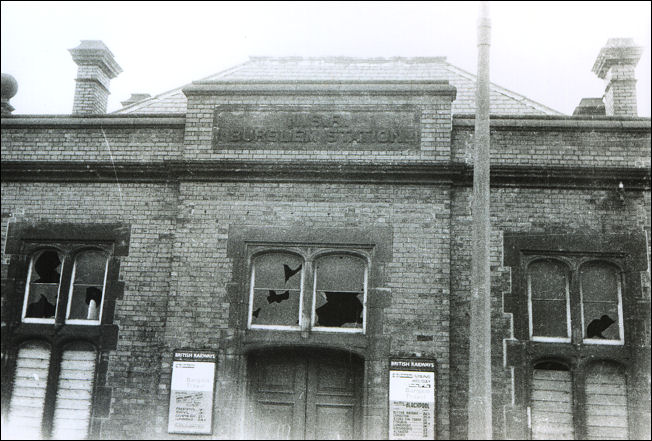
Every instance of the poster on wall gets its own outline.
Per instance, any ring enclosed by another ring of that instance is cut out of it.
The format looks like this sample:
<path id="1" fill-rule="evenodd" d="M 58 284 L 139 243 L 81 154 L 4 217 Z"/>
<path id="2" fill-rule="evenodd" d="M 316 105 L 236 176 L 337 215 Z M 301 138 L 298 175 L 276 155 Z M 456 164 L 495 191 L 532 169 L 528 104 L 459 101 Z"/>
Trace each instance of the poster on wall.
<path id="1" fill-rule="evenodd" d="M 186 350 L 174 351 L 172 370 L 168 433 L 211 434 L 212 418 L 216 356 L 215 352 Z"/>
<path id="2" fill-rule="evenodd" d="M 409 439 L 414 440 L 430 440 L 435 439 L 435 361 L 420 359 L 391 359 L 389 374 L 389 438 L 393 440 Z"/>

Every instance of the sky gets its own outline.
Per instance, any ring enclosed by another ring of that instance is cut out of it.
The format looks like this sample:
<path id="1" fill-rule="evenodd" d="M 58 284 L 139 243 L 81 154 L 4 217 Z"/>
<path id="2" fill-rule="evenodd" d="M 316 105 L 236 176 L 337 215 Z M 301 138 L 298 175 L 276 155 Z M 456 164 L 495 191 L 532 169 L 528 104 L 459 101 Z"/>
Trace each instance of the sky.
<path id="1" fill-rule="evenodd" d="M 1 2 L 1 70 L 18 79 L 18 93 L 10 102 L 15 108 L 14 114 L 71 114 L 77 68 L 67 50 L 79 45 L 81 40 L 103 40 L 124 72 L 111 81 L 108 111 L 118 110 L 131 93 L 159 94 L 211 75 L 245 61 L 251 56 L 324 56 L 391 57 L 446 56 L 450 63 L 472 73 L 476 73 L 476 33 L 479 2 L 105 2 Z M 605 84 L 591 72 L 594 61 L 609 37 L 630 37 L 645 50 L 636 70 L 638 115 L 650 117 L 650 16 L 650 2 L 491 2 L 492 39 L 490 76 L 493 82 L 570 116 L 582 97 L 602 97 Z"/>

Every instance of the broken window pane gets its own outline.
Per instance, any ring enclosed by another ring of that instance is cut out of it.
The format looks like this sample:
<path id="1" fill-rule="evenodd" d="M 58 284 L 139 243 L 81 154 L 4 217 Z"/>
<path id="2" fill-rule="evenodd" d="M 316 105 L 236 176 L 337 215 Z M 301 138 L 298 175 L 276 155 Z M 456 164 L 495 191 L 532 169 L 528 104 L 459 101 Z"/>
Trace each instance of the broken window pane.
<path id="1" fill-rule="evenodd" d="M 605 262 L 591 262 L 582 266 L 580 270 L 580 280 L 582 296 L 582 303 L 584 322 L 584 338 L 620 340 L 620 333 L 618 304 L 619 300 L 619 273 L 618 268 Z"/>
<path id="2" fill-rule="evenodd" d="M 73 281 L 69 300 L 68 319 L 75 320 L 90 320 L 99 321 L 100 319 L 104 286 L 104 282 L 107 264 L 107 257 L 103 252 L 95 250 L 80 252 L 75 259 L 72 278 Z"/>
<path id="3" fill-rule="evenodd" d="M 251 325 L 274 325 L 299 326 L 301 292 L 303 265 L 302 259 L 292 254 L 275 252 L 264 254 L 255 258 L 252 268 L 252 280 L 253 290 L 251 314 Z"/>
<path id="4" fill-rule="evenodd" d="M 27 287 L 24 318 L 33 319 L 47 319 L 54 320 L 58 298 L 61 269 L 61 265 L 63 261 L 63 255 L 55 250 L 44 250 L 35 254 L 32 259 L 30 265 Z"/>
<path id="5" fill-rule="evenodd" d="M 568 317 L 567 300 L 568 290 L 566 268 L 559 262 L 551 260 L 541 260 L 528 265 L 528 284 L 531 307 L 531 315 L 530 319 L 533 337 L 557 337 L 568 338 Z"/>
<path id="6" fill-rule="evenodd" d="M 365 275 L 366 265 L 363 259 L 349 255 L 330 255 L 318 259 L 315 264 L 315 291 L 314 314 L 315 326 L 354 328 L 363 328 L 364 307 Z"/>

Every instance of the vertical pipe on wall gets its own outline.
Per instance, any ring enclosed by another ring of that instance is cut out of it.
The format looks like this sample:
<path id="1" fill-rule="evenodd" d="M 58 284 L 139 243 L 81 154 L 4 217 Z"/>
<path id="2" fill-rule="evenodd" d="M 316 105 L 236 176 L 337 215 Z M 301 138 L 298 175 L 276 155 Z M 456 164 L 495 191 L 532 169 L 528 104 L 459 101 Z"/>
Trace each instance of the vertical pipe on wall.
<path id="1" fill-rule="evenodd" d="M 468 411 L 468 439 L 492 439 L 491 341 L 490 262 L 490 137 L 489 114 L 490 109 L 489 88 L 489 61 L 490 33 L 489 4 L 484 0 L 481 5 L 478 23 L 478 67 L 476 99 L 474 168 L 472 213 L 473 221 L 472 248 L 472 290 L 470 320 L 469 388 Z"/>

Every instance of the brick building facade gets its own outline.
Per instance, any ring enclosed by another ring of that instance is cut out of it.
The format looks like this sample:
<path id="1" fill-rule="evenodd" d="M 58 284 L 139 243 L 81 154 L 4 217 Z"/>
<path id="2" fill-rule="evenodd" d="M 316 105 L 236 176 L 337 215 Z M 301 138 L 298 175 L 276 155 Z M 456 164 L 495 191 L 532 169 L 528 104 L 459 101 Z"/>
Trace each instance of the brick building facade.
<path id="1" fill-rule="evenodd" d="M 199 439 L 352 437 L 378 440 L 401 436 L 390 432 L 390 359 L 434 360 L 434 426 L 427 435 L 442 439 L 467 437 L 471 214 L 475 77 L 440 59 L 256 58 L 224 72 L 154 97 L 143 96 L 113 114 L 105 114 L 110 79 L 122 71 L 102 42 L 86 41 L 70 52 L 80 67 L 72 116 L 11 115 L 3 86 L 2 149 L 2 428 L 44 437 L 135 438 L 178 438 L 172 426 L 173 369 L 182 351 L 216 355 L 208 391 L 208 433 L 187 435 Z M 581 109 L 569 117 L 496 85 L 491 85 L 491 223 L 493 423 L 495 438 L 597 437 L 650 438 L 650 119 L 636 117 L 633 70 L 641 51 L 627 40 L 610 40 L 593 69 L 606 82 L 606 110 Z"/>

